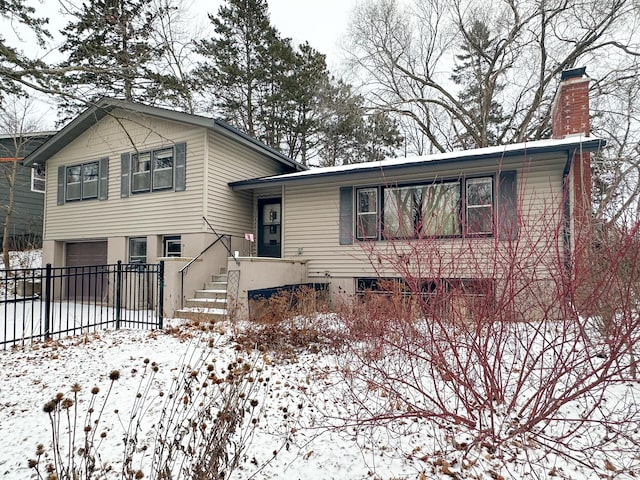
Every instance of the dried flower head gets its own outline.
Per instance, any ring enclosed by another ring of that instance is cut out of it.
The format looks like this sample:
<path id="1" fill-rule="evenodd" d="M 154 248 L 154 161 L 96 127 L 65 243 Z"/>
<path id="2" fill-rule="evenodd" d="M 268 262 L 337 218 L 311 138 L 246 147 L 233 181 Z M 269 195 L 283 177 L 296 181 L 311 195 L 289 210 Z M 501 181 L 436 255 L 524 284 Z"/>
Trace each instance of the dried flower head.
<path id="1" fill-rule="evenodd" d="M 66 398 L 62 400 L 62 404 L 61 405 L 63 409 L 69 409 L 74 404 L 73 400 L 69 399 L 70 398 Z"/>
<path id="2" fill-rule="evenodd" d="M 53 400 L 46 402 L 43 408 L 43 411 L 46 413 L 50 413 L 54 411 L 57 403 Z"/>
<path id="3" fill-rule="evenodd" d="M 73 393 L 77 393 L 81 390 L 81 386 L 77 383 L 74 383 L 71 388 L 71 390 Z"/>
<path id="4" fill-rule="evenodd" d="M 38 465 L 38 461 L 33 459 L 29 459 L 31 460 L 28 460 L 28 467 L 30 468 L 34 468 Z"/>
<path id="5" fill-rule="evenodd" d="M 119 379 L 120 377 L 120 373 L 118 370 L 114 370 L 110 372 L 109 377 L 109 378 L 111 381 L 115 381 Z"/>
<path id="6" fill-rule="evenodd" d="M 97 395 L 95 394 L 99 393 L 99 387 L 95 386 L 91 389 L 91 393 L 94 395 Z"/>

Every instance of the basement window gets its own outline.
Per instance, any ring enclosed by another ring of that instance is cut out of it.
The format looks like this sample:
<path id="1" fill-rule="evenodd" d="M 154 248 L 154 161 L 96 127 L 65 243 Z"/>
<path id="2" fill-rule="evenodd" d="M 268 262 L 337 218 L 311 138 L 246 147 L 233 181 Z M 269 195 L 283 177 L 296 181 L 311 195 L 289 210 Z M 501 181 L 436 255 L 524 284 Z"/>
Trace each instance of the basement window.
<path id="1" fill-rule="evenodd" d="M 182 251 L 181 236 L 177 236 L 167 236 L 163 237 L 163 255 L 166 257 L 182 257 Z"/>

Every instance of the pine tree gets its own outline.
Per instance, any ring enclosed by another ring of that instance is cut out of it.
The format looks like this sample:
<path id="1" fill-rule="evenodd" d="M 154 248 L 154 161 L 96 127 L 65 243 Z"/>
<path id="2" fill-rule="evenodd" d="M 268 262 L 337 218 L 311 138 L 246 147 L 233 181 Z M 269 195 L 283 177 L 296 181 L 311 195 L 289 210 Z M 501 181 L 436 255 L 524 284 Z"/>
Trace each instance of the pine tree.
<path id="1" fill-rule="evenodd" d="M 323 92 L 329 87 L 329 73 L 327 69 L 325 56 L 314 49 L 307 43 L 300 45 L 295 54 L 292 74 L 288 79 L 288 83 L 284 85 L 284 89 L 287 93 L 287 100 L 290 106 L 286 117 L 282 119 L 286 127 L 286 133 L 284 141 L 286 154 L 299 160 L 305 166 L 317 153 L 317 149 L 321 127 L 321 100 Z"/>
<path id="2" fill-rule="evenodd" d="M 351 85 L 339 79 L 323 94 L 323 106 L 324 114 L 322 119 L 321 136 L 321 166 L 328 166 L 350 164 L 381 160 L 394 154 L 395 150 L 402 144 L 403 138 L 399 131 L 397 122 L 384 112 L 374 112 L 369 114 L 365 106 L 363 97 L 354 93 Z"/>
<path id="3" fill-rule="evenodd" d="M 34 80 L 43 81 L 43 71 L 46 66 L 42 61 L 30 58 L 22 51 L 6 43 L 5 39 L 0 34 L 0 105 L 2 105 L 3 97 L 8 94 L 22 94 L 24 85 L 34 85 Z M 45 28 L 48 19 L 36 17 L 34 7 L 26 5 L 23 0 L 0 0 L 0 20 L 7 20 L 20 25 L 20 27 L 14 26 L 13 28 L 22 30 L 26 28 L 35 34 L 38 43 L 41 47 L 50 35 Z"/>
<path id="4" fill-rule="evenodd" d="M 65 41 L 60 50 L 69 56 L 62 66 L 69 69 L 69 73 L 60 78 L 60 88 L 63 93 L 63 110 L 72 115 L 85 106 L 83 100 L 95 100 L 103 96 L 110 96 L 153 104 L 164 103 L 182 88 L 174 77 L 161 73 L 155 68 L 157 59 L 163 55 L 164 46 L 151 41 L 155 21 L 162 12 L 155 9 L 153 0 L 90 0 L 81 5 L 75 13 L 76 19 L 68 24 L 62 31 Z"/>
<path id="5" fill-rule="evenodd" d="M 353 94 L 350 86 L 341 81 L 332 87 L 324 56 L 306 43 L 294 49 L 290 40 L 281 38 L 277 30 L 271 25 L 266 0 L 227 0 L 215 16 L 209 15 L 215 31 L 215 37 L 199 42 L 198 52 L 206 58 L 198 67 L 194 83 L 201 85 L 202 92 L 210 95 L 212 109 L 233 125 L 305 165 L 315 156 L 321 156 L 323 163 L 349 163 L 380 158 L 389 152 L 389 146 L 397 144 L 398 133 L 395 124 L 385 116 L 367 117 L 362 97 Z"/>
<path id="6" fill-rule="evenodd" d="M 461 127 L 457 127 L 458 142 L 462 148 L 483 147 L 499 143 L 498 133 L 501 126 L 506 120 L 503 114 L 502 107 L 494 98 L 504 89 L 497 82 L 497 73 L 495 69 L 493 52 L 498 41 L 492 37 L 486 23 L 476 19 L 469 30 L 465 33 L 463 42 L 461 46 L 462 53 L 456 55 L 456 66 L 451 77 L 454 82 L 462 87 L 459 97 L 459 101 L 462 107 Z"/>
<path id="7" fill-rule="evenodd" d="M 228 0 L 219 9 L 217 15 L 208 15 L 214 28 L 215 36 L 198 44 L 197 52 L 207 59 L 199 65 L 196 74 L 196 80 L 205 90 L 209 90 L 212 96 L 211 107 L 233 125 L 258 138 L 265 138 L 266 134 L 265 129 L 260 127 L 257 117 L 265 110 L 266 82 L 268 77 L 274 82 L 275 75 L 271 67 L 272 57 L 277 51 L 279 55 L 285 55 L 284 46 L 279 44 L 277 32 L 270 23 L 266 0 Z"/>

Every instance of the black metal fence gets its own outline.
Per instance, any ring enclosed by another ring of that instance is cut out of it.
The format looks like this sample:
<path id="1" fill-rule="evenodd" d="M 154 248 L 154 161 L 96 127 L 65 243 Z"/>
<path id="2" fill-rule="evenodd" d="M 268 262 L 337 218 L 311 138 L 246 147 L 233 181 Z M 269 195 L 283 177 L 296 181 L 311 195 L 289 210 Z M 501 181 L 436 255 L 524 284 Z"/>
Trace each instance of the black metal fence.
<path id="1" fill-rule="evenodd" d="M 119 262 L 109 265 L 66 267 L 53 267 L 48 263 L 45 268 L 5 270 L 0 270 L 0 348 L 16 345 L 23 345 L 33 341 L 86 333 L 111 328 L 163 328 L 163 305 L 164 263 L 154 264 L 126 264 Z"/>

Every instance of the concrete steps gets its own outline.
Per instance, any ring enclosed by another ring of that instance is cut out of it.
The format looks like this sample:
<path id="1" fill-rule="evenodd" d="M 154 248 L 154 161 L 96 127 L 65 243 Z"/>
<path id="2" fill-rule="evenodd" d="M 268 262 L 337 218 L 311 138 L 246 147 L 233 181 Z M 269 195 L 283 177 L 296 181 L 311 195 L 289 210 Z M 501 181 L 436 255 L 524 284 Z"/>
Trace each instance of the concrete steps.
<path id="1" fill-rule="evenodd" d="M 205 282 L 203 289 L 195 291 L 194 297 L 185 300 L 184 307 L 176 312 L 176 317 L 193 320 L 202 320 L 215 321 L 225 319 L 227 315 L 227 280 L 226 269 L 220 269 L 225 271 L 217 275 L 212 275 L 211 281 Z"/>

